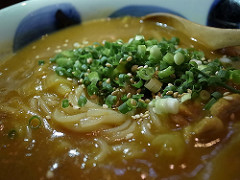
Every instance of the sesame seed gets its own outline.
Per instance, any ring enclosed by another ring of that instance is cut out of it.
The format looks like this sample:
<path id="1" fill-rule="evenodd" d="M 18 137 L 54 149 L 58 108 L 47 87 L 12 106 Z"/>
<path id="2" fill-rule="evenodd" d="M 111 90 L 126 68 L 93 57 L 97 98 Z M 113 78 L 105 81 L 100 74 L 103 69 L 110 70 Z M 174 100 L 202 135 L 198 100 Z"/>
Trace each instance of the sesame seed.
<path id="1" fill-rule="evenodd" d="M 109 107 L 105 104 L 104 104 L 101 106 L 105 109 L 107 109 Z"/>
<path id="2" fill-rule="evenodd" d="M 148 128 L 151 129 L 151 124 L 149 123 L 147 123 Z"/>
<path id="3" fill-rule="evenodd" d="M 173 97 L 176 98 L 178 97 L 178 92 L 174 92 Z"/>
<path id="4" fill-rule="evenodd" d="M 81 46 L 80 43 L 76 42 L 72 45 L 76 48 L 79 48 Z"/>
<path id="5" fill-rule="evenodd" d="M 128 56 L 127 61 L 131 61 L 133 59 L 132 56 Z"/>
<path id="6" fill-rule="evenodd" d="M 139 119 L 140 117 L 139 113 L 138 115 L 137 113 L 135 116 L 136 119 Z"/>
<path id="7" fill-rule="evenodd" d="M 83 83 L 83 79 L 82 78 L 78 81 L 81 83 Z"/>
<path id="8" fill-rule="evenodd" d="M 148 68 L 148 65 L 145 65 L 144 68 Z"/>
<path id="9" fill-rule="evenodd" d="M 132 94 L 130 93 L 128 93 L 127 96 L 127 98 L 131 98 Z"/>
<path id="10" fill-rule="evenodd" d="M 67 77 L 68 82 L 69 81 L 72 81 L 74 79 Z"/>
<path id="11" fill-rule="evenodd" d="M 53 52 L 58 53 L 62 52 L 62 50 L 60 49 L 58 49 Z"/>
<path id="12" fill-rule="evenodd" d="M 131 73 L 127 73 L 127 76 L 132 77 L 132 74 Z"/>
<path id="13" fill-rule="evenodd" d="M 110 94 L 113 95 L 117 95 L 118 91 L 114 91 Z"/>
<path id="14" fill-rule="evenodd" d="M 223 98 L 230 101 L 234 99 L 233 98 L 232 96 L 224 96 Z"/>
<path id="15" fill-rule="evenodd" d="M 135 83 L 133 78 L 131 78 L 130 81 L 131 83 Z"/>
<path id="16" fill-rule="evenodd" d="M 167 90 L 166 95 L 172 95 L 173 93 L 173 91 L 168 91 Z"/>
<path id="17" fill-rule="evenodd" d="M 136 72 L 138 68 L 138 65 L 133 65 L 131 68 L 132 73 L 133 72 Z"/>
<path id="18" fill-rule="evenodd" d="M 46 118 L 48 120 L 52 119 L 51 118 L 51 117 L 47 115 Z"/>
<path id="19" fill-rule="evenodd" d="M 141 89 L 139 89 L 135 92 L 139 94 L 141 91 Z"/>
<path id="20" fill-rule="evenodd" d="M 144 113 L 143 118 L 145 118 L 149 117 L 149 114 L 145 114 Z"/>
<path id="21" fill-rule="evenodd" d="M 129 138 L 133 137 L 133 133 L 130 133 L 126 135 L 126 139 L 131 139 Z"/>
<path id="22" fill-rule="evenodd" d="M 74 111 L 75 110 L 80 109 L 80 107 L 78 106 L 73 106 Z"/>
<path id="23" fill-rule="evenodd" d="M 188 94 L 189 93 L 192 93 L 192 90 L 191 89 L 187 89 Z"/>
<path id="24" fill-rule="evenodd" d="M 225 96 L 230 95 L 230 92 L 226 92 L 222 95 Z"/>
<path id="25" fill-rule="evenodd" d="M 112 67 L 112 64 L 108 63 L 106 63 L 105 66 L 108 67 Z"/>
<path id="26" fill-rule="evenodd" d="M 121 92 L 123 92 L 124 94 L 125 91 L 126 90 L 121 88 L 120 91 Z"/>
<path id="27" fill-rule="evenodd" d="M 106 83 L 110 84 L 111 80 L 109 77 L 106 81 Z"/>
<path id="28" fill-rule="evenodd" d="M 148 103 L 146 104 L 150 103 L 150 99 L 145 99 L 145 103 Z"/>
<path id="29" fill-rule="evenodd" d="M 88 64 L 92 63 L 93 59 L 92 58 L 88 58 L 87 61 Z"/>

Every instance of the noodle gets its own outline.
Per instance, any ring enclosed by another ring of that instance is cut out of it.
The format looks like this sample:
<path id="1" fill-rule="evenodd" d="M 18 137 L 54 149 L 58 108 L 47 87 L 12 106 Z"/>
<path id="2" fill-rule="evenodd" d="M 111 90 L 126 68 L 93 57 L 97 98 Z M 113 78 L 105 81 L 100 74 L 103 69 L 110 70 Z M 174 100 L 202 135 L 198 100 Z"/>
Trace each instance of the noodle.
<path id="1" fill-rule="evenodd" d="M 125 118 L 125 116 L 117 112 L 107 109 L 90 109 L 86 112 L 80 113 L 81 114 L 69 115 L 65 114 L 57 109 L 56 109 L 53 114 L 53 119 L 62 126 L 70 130 L 72 130 L 78 132 L 86 132 L 90 131 L 97 130 L 103 125 L 113 125 L 111 126 L 117 125 L 123 122 Z"/>

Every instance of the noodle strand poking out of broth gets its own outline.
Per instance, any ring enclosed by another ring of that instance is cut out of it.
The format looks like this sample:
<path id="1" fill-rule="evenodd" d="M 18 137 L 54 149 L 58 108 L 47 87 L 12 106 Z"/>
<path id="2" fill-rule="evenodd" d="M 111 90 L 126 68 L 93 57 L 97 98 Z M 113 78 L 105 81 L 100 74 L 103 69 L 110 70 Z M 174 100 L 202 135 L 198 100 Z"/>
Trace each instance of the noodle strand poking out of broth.
<path id="1" fill-rule="evenodd" d="M 239 78 L 240 70 L 232 67 L 236 63 L 229 58 L 229 64 L 221 63 L 222 55 L 211 52 L 198 42 L 193 41 L 174 28 L 163 27 L 151 22 L 145 22 L 135 17 L 124 17 L 123 18 L 96 20 L 72 27 L 42 38 L 28 46 L 7 60 L 2 60 L 0 66 L 0 167 L 0 175 L 6 179 L 133 179 L 203 179 L 207 177 L 211 179 L 240 179 L 239 173 L 240 159 L 238 154 L 240 141 L 240 126 L 239 122 L 240 112 Z M 231 166 L 222 166 L 231 162 Z"/>

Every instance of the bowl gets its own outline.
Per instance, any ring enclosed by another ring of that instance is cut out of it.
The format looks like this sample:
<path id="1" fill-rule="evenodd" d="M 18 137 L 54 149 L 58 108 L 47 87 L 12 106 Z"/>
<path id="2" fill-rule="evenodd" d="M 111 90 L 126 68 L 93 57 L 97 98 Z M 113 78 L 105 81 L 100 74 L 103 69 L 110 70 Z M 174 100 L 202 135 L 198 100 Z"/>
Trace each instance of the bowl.
<path id="1" fill-rule="evenodd" d="M 113 18 L 127 15 L 138 16 L 142 16 L 149 13 L 160 12 L 166 12 L 178 15 L 200 24 L 206 25 L 211 8 L 214 4 L 214 0 L 203 1 L 193 0 L 187 0 L 177 1 L 179 0 L 157 1 L 153 0 L 145 1 L 134 0 L 130 2 L 126 0 L 119 1 L 115 0 L 110 1 L 106 0 L 100 0 L 102 1 L 94 0 L 90 1 L 84 0 L 79 1 L 75 0 L 54 0 L 50 1 L 46 0 L 39 1 L 35 0 L 30 0 L 19 3 L 1 10 L 0 11 L 0 20 L 1 24 L 0 33 L 0 57 L 3 57 L 14 52 L 15 52 L 31 42 L 41 37 L 42 35 L 52 33 L 68 26 L 75 24 L 79 24 L 85 21 L 107 17 Z M 59 23 L 65 20 L 65 23 Z"/>

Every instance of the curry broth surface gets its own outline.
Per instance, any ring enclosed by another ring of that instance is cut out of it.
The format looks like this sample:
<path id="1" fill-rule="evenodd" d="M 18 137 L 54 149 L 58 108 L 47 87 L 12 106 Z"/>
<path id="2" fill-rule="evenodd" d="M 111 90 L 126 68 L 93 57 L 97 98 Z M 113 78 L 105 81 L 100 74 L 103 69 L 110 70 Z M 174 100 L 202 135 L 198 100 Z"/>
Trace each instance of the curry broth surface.
<path id="1" fill-rule="evenodd" d="M 90 165 L 86 163 L 100 151 L 99 146 L 96 140 L 96 133 L 84 134 L 73 133 L 63 129 L 50 120 L 44 119 L 41 127 L 37 129 L 28 129 L 28 119 L 33 115 L 24 108 L 29 100 L 30 94 L 40 95 L 44 93 L 54 94 L 55 92 L 51 89 L 43 89 L 44 84 L 40 84 L 48 75 L 54 73 L 47 60 L 61 50 L 74 48 L 74 43 L 78 43 L 81 45 L 90 45 L 95 42 L 112 41 L 119 39 L 126 41 L 137 34 L 143 34 L 146 39 L 154 37 L 159 40 L 163 37 L 168 39 L 174 36 L 179 37 L 181 41 L 180 46 L 187 47 L 194 47 L 208 52 L 204 47 L 187 38 L 179 32 L 167 27 L 161 27 L 149 22 L 142 22 L 137 18 L 126 18 L 107 20 L 98 20 L 86 23 L 82 25 L 69 28 L 48 36 L 43 36 L 40 40 L 35 42 L 28 46 L 6 61 L 2 61 L 0 68 L 0 104 L 0 179 L 99 179 L 122 179 L 126 178 L 135 179 L 158 179 L 162 178 L 185 179 L 195 179 L 205 174 L 204 166 L 211 166 L 216 160 L 219 171 L 212 167 L 208 167 L 213 173 L 213 177 L 217 179 L 224 177 L 225 173 L 221 172 L 224 168 L 219 167 L 219 159 L 211 161 L 219 151 L 224 149 L 224 145 L 227 144 L 231 136 L 239 131 L 237 126 L 233 125 L 226 128 L 223 134 L 218 137 L 221 139 L 222 144 L 198 148 L 194 147 L 194 142 L 190 141 L 187 145 L 184 157 L 177 161 L 173 161 L 166 159 L 159 159 L 158 155 L 151 145 L 146 139 L 142 139 L 140 133 L 129 142 L 132 148 L 126 148 L 126 157 L 115 153 L 109 154 L 103 162 L 99 163 L 91 162 Z M 226 154 L 239 151 L 239 138 L 236 138 L 234 144 L 226 149 Z M 9 105 L 19 106 L 18 111 L 3 109 Z M 15 138 L 9 138 L 9 132 L 15 129 L 17 133 Z M 131 152 L 139 152 L 138 158 L 131 158 Z M 39 60 L 45 60 L 45 65 L 41 66 L 37 65 Z M 225 170 L 231 172 L 233 177 L 239 178 L 235 171 Z M 205 55 L 211 58 L 216 57 L 211 52 Z M 222 163 L 230 163 L 227 158 L 223 158 Z M 203 117 L 205 112 L 197 112 L 198 116 Z M 239 162 L 234 161 L 235 163 L 233 168 L 240 166 Z M 193 111 L 196 106 L 190 106 L 188 107 Z M 25 84 L 31 85 L 25 88 Z M 239 153 L 232 153 L 237 156 Z"/>

